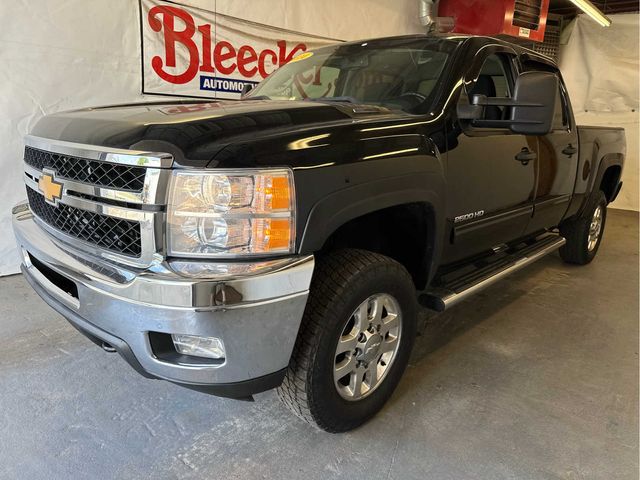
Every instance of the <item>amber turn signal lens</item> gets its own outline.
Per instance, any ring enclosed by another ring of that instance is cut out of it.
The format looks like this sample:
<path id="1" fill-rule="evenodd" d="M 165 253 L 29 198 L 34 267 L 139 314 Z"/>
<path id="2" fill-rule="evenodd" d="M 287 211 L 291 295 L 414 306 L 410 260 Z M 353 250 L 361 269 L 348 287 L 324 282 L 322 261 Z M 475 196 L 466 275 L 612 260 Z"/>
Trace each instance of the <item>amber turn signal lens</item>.
<path id="1" fill-rule="evenodd" d="M 283 219 L 262 218 L 253 220 L 253 230 L 254 248 L 256 252 L 271 253 L 286 251 L 290 248 L 292 241 L 292 223 L 290 218 Z"/>
<path id="2" fill-rule="evenodd" d="M 271 187 L 267 189 L 267 195 L 270 195 L 271 199 L 271 210 L 282 210 L 290 208 L 290 185 L 289 178 L 285 177 L 273 177 Z"/>

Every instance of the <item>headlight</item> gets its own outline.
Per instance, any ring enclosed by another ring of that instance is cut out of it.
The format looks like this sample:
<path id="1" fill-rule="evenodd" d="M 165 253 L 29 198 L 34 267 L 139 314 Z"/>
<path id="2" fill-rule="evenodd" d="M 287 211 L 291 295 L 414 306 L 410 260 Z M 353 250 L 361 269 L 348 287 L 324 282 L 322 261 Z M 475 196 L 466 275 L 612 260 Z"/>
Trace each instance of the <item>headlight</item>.
<path id="1" fill-rule="evenodd" d="M 295 202 L 292 173 L 285 169 L 230 171 L 219 170 L 201 171 L 174 171 L 173 175 L 168 208 L 168 254 L 175 256 L 213 256 L 262 255 L 292 253 L 294 249 L 295 237 L 294 210 Z"/>

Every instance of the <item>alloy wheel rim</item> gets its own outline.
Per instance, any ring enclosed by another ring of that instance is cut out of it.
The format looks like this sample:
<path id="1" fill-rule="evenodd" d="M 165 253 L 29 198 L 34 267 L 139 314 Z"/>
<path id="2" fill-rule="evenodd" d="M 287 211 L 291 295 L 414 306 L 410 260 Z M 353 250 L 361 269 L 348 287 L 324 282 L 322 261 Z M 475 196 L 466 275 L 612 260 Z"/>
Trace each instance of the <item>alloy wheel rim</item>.
<path id="1" fill-rule="evenodd" d="M 603 214 L 602 207 L 599 205 L 595 210 L 593 215 L 589 229 L 588 244 L 588 249 L 590 252 L 594 250 L 599 240 L 602 228 L 602 224 Z"/>
<path id="2" fill-rule="evenodd" d="M 398 301 L 389 294 L 376 294 L 369 297 L 358 306 L 347 321 L 339 338 L 334 357 L 334 384 L 341 397 L 351 402 L 367 397 L 381 385 L 395 360 L 399 347 L 402 328 L 402 316 Z"/>

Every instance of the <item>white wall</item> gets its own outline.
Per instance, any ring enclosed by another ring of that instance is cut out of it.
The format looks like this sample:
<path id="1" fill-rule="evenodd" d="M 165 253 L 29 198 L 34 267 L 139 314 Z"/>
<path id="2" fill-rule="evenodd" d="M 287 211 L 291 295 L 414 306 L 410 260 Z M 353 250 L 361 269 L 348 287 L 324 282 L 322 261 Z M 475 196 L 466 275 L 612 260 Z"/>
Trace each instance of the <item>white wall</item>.
<path id="1" fill-rule="evenodd" d="M 247 8 L 248 2 L 236 0 L 214 0 L 218 12 L 258 22 L 313 34 L 345 40 L 353 40 L 425 32 L 418 20 L 417 0 L 323 0 L 319 1 L 305 0 L 251 0 L 251 8 Z M 185 3 L 211 9 L 212 0 L 191 0 Z"/>
<path id="2" fill-rule="evenodd" d="M 12 2 L 3 0 L 0 15 L 0 143 L 0 233 L 0 276 L 17 272 L 19 262 L 10 225 L 10 208 L 26 196 L 21 176 L 22 138 L 43 114 L 79 107 L 141 100 L 138 0 L 30 0 L 26 2 Z M 419 32 L 421 28 L 417 20 L 417 2 L 413 0 L 325 0 L 321 2 L 306 0 L 191 0 L 184 3 L 259 22 L 290 29 L 344 40 Z"/>
<path id="3" fill-rule="evenodd" d="M 639 22 L 640 16 L 636 14 L 619 14 L 611 16 L 612 27 L 603 28 L 583 14 L 577 18 L 567 45 L 561 49 L 560 65 L 571 99 L 578 124 L 624 127 L 626 132 L 627 146 L 627 153 L 623 175 L 624 186 L 617 200 L 613 203 L 611 207 L 639 211 L 639 132 L 640 128 L 639 97 Z"/>

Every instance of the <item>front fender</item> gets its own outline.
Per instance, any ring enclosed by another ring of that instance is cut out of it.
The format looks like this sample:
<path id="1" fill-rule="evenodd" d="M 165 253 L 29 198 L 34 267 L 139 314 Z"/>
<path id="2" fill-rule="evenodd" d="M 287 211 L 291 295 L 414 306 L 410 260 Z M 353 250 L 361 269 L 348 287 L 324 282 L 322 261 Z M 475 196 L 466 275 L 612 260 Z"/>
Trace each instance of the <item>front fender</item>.
<path id="1" fill-rule="evenodd" d="M 434 213 L 436 230 L 443 231 L 438 228 L 444 225 L 443 205 L 444 191 L 442 179 L 430 173 L 422 172 L 375 180 L 332 193 L 321 200 L 313 207 L 307 219 L 300 247 L 302 253 L 320 250 L 328 238 L 340 227 L 350 221 L 367 214 L 390 207 L 411 203 L 426 203 Z"/>
<path id="2" fill-rule="evenodd" d="M 426 208 L 428 238 L 424 238 L 425 250 L 425 264 L 429 272 L 434 272 L 442 251 L 445 228 L 445 203 L 446 193 L 443 167 L 438 151 L 434 148 L 418 155 L 342 165 L 322 174 L 312 177 L 317 183 L 322 183 L 322 175 L 342 179 L 342 187 L 325 193 L 317 198 L 305 216 L 300 237 L 299 252 L 303 254 L 311 254 L 321 250 L 331 235 L 348 222 L 368 214 L 391 207 L 407 204 L 423 204 Z M 306 185 L 310 187 L 308 179 Z"/>

